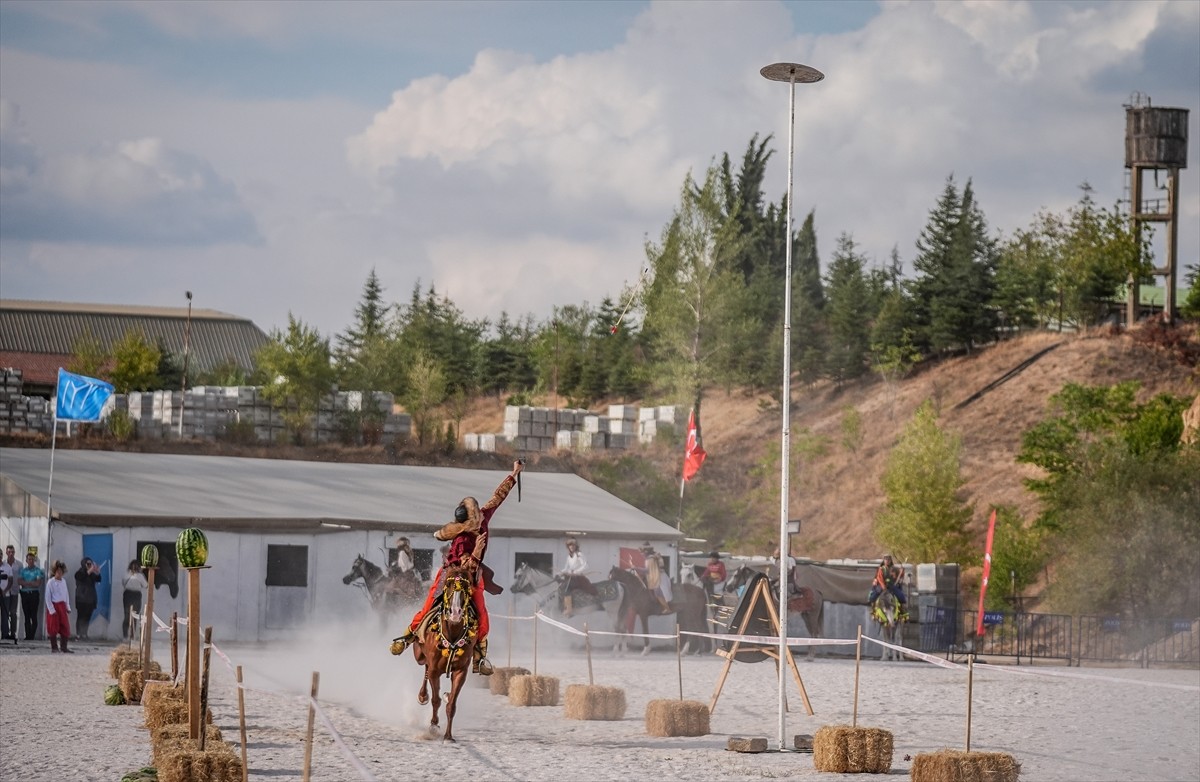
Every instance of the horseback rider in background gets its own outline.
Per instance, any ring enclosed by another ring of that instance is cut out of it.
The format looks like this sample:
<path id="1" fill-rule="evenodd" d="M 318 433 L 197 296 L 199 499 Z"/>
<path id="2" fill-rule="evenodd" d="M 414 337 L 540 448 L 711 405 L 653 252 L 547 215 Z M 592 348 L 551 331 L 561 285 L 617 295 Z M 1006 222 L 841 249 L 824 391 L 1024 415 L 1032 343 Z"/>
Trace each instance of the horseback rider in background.
<path id="1" fill-rule="evenodd" d="M 481 507 L 474 497 L 464 497 L 454 511 L 454 521 L 445 525 L 433 535 L 439 541 L 450 541 L 450 547 L 443 564 L 434 579 L 424 605 L 413 618 L 405 634 L 393 640 L 390 650 L 393 655 L 400 655 L 417 639 L 416 630 L 442 592 L 444 573 L 447 567 L 458 565 L 471 558 L 478 562 L 478 582 L 472 594 L 472 601 L 479 619 L 479 625 L 472 672 L 490 676 L 494 668 L 487 659 L 487 638 L 489 623 L 483 592 L 499 595 L 504 590 L 493 581 L 493 571 L 483 562 L 490 520 L 496 510 L 509 494 L 523 468 L 523 460 L 516 460 L 511 473 L 504 478 L 488 502 Z M 477 539 L 482 539 L 483 543 L 477 557 L 475 553 Z"/>
<path id="2" fill-rule="evenodd" d="M 873 608 L 876 601 L 885 590 L 890 591 L 899 602 L 902 615 L 907 615 L 907 599 L 903 587 L 904 569 L 893 562 L 893 558 L 890 554 L 884 556 L 880 565 L 877 569 L 868 598 L 868 605 Z"/>
<path id="3" fill-rule="evenodd" d="M 656 598 L 661 607 L 661 613 L 671 613 L 670 602 L 673 597 L 670 578 L 666 571 L 661 557 L 649 542 L 645 542 L 640 550 L 644 557 L 645 563 L 644 571 L 640 569 L 634 568 L 637 575 L 642 578 L 645 585 Z"/>
<path id="4" fill-rule="evenodd" d="M 587 562 L 579 548 L 575 538 L 568 538 L 565 543 L 567 551 L 567 560 L 566 564 L 559 574 L 560 583 L 559 590 L 564 617 L 571 617 L 574 612 L 574 605 L 572 593 L 577 590 L 583 591 L 593 595 L 597 595 L 596 588 L 585 575 L 587 568 Z"/>
<path id="5" fill-rule="evenodd" d="M 719 552 L 715 550 L 709 553 L 710 559 L 701 577 L 703 585 L 710 598 L 714 597 L 721 591 L 728 576 L 726 566 L 721 560 Z"/>

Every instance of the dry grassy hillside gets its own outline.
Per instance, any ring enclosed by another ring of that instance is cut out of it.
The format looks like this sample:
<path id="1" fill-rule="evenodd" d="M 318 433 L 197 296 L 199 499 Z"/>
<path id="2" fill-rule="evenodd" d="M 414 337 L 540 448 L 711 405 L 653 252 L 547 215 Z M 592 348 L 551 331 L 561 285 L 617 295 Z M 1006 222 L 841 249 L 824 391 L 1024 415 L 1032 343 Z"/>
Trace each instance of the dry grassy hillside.
<path id="1" fill-rule="evenodd" d="M 797 465 L 791 480 L 790 516 L 805 519 L 796 553 L 817 558 L 880 556 L 881 551 L 872 534 L 872 521 L 884 501 L 880 481 L 888 453 L 916 408 L 928 398 L 940 407 L 942 427 L 961 435 L 965 499 L 975 506 L 975 524 L 981 536 L 990 504 L 1014 504 L 1030 518 L 1037 512 L 1035 498 L 1022 486 L 1030 468 L 1014 462 L 1022 433 L 1043 418 L 1048 398 L 1068 382 L 1095 385 L 1140 380 L 1144 399 L 1162 392 L 1194 396 L 1200 389 L 1200 379 L 1193 360 L 1184 360 L 1140 337 L 1104 331 L 1084 335 L 1040 333 L 1011 340 L 972 355 L 941 362 L 900 383 L 893 394 L 882 382 L 869 381 L 839 389 L 794 387 L 792 452 Z M 777 454 L 781 430 L 780 409 L 765 398 L 739 393 L 714 392 L 705 397 L 703 411 L 704 441 L 709 457 L 697 480 L 718 486 L 723 493 L 751 498 L 752 515 L 742 523 L 777 530 L 779 513 L 777 468 L 762 480 L 750 477 L 751 468 L 762 463 L 773 448 Z M 502 427 L 502 401 L 480 401 L 463 424 L 462 431 L 499 431 Z M 862 416 L 864 438 L 854 453 L 843 443 L 842 420 L 850 405 Z M 1044 349 L 1053 347 L 1029 366 L 963 408 L 956 406 Z M 677 474 L 681 455 L 656 446 L 642 451 L 670 474 Z"/>

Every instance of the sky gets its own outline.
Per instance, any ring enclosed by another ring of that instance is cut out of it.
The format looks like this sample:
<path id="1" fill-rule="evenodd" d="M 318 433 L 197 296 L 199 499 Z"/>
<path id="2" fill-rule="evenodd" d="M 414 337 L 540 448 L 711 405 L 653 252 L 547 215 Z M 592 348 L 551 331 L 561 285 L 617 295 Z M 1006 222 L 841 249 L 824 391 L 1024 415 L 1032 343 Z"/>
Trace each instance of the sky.
<path id="1" fill-rule="evenodd" d="M 969 179 L 994 234 L 1003 237 L 1030 225 L 1040 209 L 1063 213 L 1079 200 L 1085 181 L 1105 208 L 1128 196 L 1124 159 L 1125 105 L 1142 92 L 1154 105 L 1189 109 L 1188 167 L 1181 176 L 1180 265 L 1196 264 L 1200 251 L 1200 2 L 1019 2 L 586 2 L 28 2 L 0 0 L 0 294 L 3 298 L 184 307 L 190 290 L 196 306 L 249 318 L 266 331 L 287 328 L 289 313 L 329 337 L 347 330 L 373 269 L 389 302 L 406 303 L 416 286 L 448 296 L 468 318 L 551 317 L 554 307 L 621 299 L 646 264 L 645 243 L 659 240 L 689 172 L 699 176 L 725 152 L 738 161 L 753 136 L 772 137 L 764 197 L 777 203 L 787 190 L 790 87 L 759 75 L 768 63 L 798 62 L 821 70 L 825 80 L 795 87 L 794 187 L 797 225 L 813 209 L 822 263 L 829 260 L 839 235 L 850 234 L 871 263 L 886 263 L 894 247 L 905 265 L 949 175 L 961 186 Z"/>

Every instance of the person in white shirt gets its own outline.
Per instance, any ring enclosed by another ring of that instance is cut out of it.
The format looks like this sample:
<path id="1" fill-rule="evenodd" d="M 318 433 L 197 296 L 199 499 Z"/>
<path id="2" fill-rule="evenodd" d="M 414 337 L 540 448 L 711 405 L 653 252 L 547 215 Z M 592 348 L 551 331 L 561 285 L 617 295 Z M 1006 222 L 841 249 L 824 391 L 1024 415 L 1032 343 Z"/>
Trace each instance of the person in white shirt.
<path id="1" fill-rule="evenodd" d="M 67 647 L 70 636 L 70 604 L 68 587 L 63 578 L 66 568 L 65 562 L 57 559 L 52 568 L 52 577 L 47 581 L 45 594 L 46 608 L 46 632 L 51 642 L 52 652 L 59 652 L 59 641 L 61 637 L 61 652 L 66 653 L 74 653 Z"/>
<path id="2" fill-rule="evenodd" d="M 559 591 L 562 607 L 562 612 L 565 617 L 571 617 L 574 612 L 574 601 L 573 592 L 580 591 L 593 595 L 597 595 L 596 588 L 585 575 L 587 568 L 587 563 L 574 538 L 568 538 L 566 542 L 567 558 L 566 564 L 559 574 L 560 584 Z"/>

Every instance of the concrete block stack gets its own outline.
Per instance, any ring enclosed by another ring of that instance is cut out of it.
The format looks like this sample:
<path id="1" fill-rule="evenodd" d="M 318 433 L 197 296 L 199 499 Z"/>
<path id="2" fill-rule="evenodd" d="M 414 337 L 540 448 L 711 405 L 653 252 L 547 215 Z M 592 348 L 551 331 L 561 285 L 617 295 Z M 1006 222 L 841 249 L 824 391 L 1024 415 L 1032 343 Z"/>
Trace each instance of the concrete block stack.
<path id="1" fill-rule="evenodd" d="M 638 440 L 643 444 L 651 443 L 658 435 L 673 433 L 676 428 L 676 406 L 658 406 L 656 407 L 644 407 L 639 411 L 638 430 Z"/>
<path id="2" fill-rule="evenodd" d="M 639 408 L 632 405 L 610 405 L 604 415 L 580 409 L 559 409 L 524 406 L 507 406 L 504 413 L 503 432 L 495 435 L 467 433 L 462 436 L 462 446 L 469 451 L 494 451 L 497 446 L 507 446 L 516 451 L 548 451 L 553 449 L 582 451 L 602 449 L 624 449 L 652 442 L 658 433 L 673 431 L 677 409 L 673 406 Z"/>
<path id="3" fill-rule="evenodd" d="M 44 398 L 23 396 L 23 376 L 20 369 L 3 367 L 0 371 L 0 433 L 49 433 L 52 425 L 52 410 L 49 404 Z"/>

